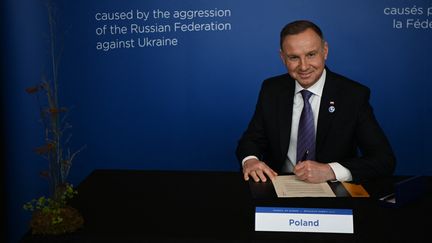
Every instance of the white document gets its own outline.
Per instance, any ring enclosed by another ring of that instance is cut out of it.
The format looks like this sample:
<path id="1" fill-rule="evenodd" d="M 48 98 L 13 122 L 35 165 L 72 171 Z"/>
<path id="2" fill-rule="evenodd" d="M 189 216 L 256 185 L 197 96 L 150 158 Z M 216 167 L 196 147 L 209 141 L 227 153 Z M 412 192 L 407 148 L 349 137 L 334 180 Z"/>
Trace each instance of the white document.
<path id="1" fill-rule="evenodd" d="M 328 184 L 329 183 L 308 183 L 297 179 L 295 175 L 283 175 L 281 176 L 277 176 L 272 182 L 278 197 L 336 197 L 336 196 Z"/>

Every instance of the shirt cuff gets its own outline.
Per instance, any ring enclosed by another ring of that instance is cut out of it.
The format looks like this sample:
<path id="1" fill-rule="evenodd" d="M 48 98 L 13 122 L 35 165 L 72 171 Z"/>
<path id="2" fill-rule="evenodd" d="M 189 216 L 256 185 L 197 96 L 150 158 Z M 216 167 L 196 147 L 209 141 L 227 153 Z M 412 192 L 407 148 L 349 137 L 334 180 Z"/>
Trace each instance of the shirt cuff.
<path id="1" fill-rule="evenodd" d="M 329 163 L 329 165 L 332 169 L 335 175 L 336 179 L 336 181 L 352 181 L 352 176 L 350 171 L 339 163 L 337 162 L 331 162 L 333 163 Z"/>
<path id="2" fill-rule="evenodd" d="M 242 167 L 243 167 L 245 162 L 250 159 L 257 159 L 258 161 L 258 157 L 252 155 L 250 156 L 245 157 L 242 161 Z"/>

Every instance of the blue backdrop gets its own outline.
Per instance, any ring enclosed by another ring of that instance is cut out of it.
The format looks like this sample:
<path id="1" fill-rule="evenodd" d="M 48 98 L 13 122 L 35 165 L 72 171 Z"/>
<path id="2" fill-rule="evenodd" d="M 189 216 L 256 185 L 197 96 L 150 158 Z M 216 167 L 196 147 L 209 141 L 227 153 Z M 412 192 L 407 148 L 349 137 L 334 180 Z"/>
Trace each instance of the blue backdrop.
<path id="1" fill-rule="evenodd" d="M 430 75 L 432 45 L 432 3 L 426 0 L 373 0 L 357 1 L 335 0 L 273 1 L 241 0 L 170 0 L 126 1 L 104 0 L 80 1 L 56 1 L 59 47 L 62 51 L 59 68 L 60 100 L 62 105 L 71 108 L 68 118 L 72 125 L 72 149 L 87 146 L 76 158 L 69 177 L 72 183 L 79 184 L 92 170 L 104 168 L 127 169 L 188 170 L 218 170 L 235 171 L 239 169 L 234 153 L 237 142 L 252 115 L 262 79 L 286 72 L 279 58 L 279 31 L 286 23 L 298 19 L 310 19 L 321 27 L 329 44 L 329 56 L 327 64 L 330 69 L 367 85 L 372 89 L 371 100 L 377 117 L 389 138 L 397 156 L 396 175 L 432 175 L 432 167 L 425 152 L 430 148 L 432 105 L 427 96 L 432 87 Z M 24 92 L 25 88 L 37 84 L 45 72 L 49 77 L 50 65 L 47 11 L 42 1 L 20 0 L 3 1 L 2 23 L 5 30 L 2 60 L 4 64 L 2 98 L 2 107 L 6 148 L 5 175 L 6 179 L 8 240 L 15 241 L 27 230 L 28 213 L 22 210 L 23 203 L 48 191 L 48 185 L 37 173 L 47 168 L 47 163 L 32 150 L 43 143 L 43 131 L 35 97 Z M 160 41 L 171 40 L 171 45 L 157 46 Z M 147 33 L 137 33 L 137 26 Z"/>

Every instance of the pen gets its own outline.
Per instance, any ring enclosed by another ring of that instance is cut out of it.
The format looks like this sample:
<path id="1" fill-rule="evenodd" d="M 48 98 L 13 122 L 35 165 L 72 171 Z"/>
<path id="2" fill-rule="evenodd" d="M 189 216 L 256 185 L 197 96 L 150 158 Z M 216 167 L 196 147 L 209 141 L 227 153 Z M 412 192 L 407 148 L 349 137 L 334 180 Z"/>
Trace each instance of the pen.
<path id="1" fill-rule="evenodd" d="M 307 150 L 306 150 L 303 156 L 301 161 L 303 161 L 307 160 L 308 155 L 309 151 Z"/>

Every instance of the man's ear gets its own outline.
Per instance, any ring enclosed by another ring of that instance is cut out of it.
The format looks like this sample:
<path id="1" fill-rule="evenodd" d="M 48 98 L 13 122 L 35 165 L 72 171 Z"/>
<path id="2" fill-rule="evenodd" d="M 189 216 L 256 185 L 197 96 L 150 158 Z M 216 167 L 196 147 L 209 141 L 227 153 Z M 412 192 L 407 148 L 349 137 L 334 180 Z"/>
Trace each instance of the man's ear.
<path id="1" fill-rule="evenodd" d="M 284 65 L 286 65 L 286 57 L 283 51 L 280 49 L 279 52 L 280 57 Z"/>
<path id="2" fill-rule="evenodd" d="M 328 48 L 328 44 L 325 40 L 323 49 L 324 53 L 324 59 L 326 60 L 328 55 L 329 47 Z"/>

